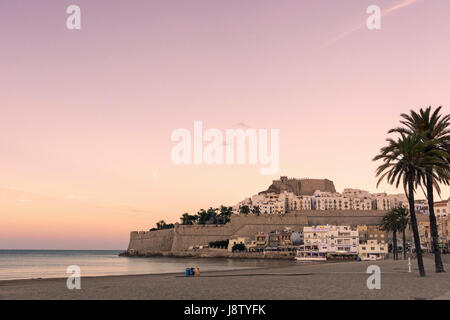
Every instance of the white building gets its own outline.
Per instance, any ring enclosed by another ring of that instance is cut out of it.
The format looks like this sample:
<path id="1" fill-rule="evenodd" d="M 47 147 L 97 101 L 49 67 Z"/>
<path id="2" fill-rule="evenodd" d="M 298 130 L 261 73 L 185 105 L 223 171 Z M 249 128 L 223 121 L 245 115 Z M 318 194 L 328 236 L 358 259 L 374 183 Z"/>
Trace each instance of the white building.
<path id="1" fill-rule="evenodd" d="M 260 214 L 285 214 L 296 211 L 314 210 L 390 210 L 399 206 L 408 208 L 408 200 L 404 194 L 391 194 L 381 193 L 371 194 L 365 190 L 345 188 L 342 194 L 336 192 L 334 193 L 316 190 L 312 196 L 303 195 L 299 197 L 292 192 L 285 191 L 280 193 L 263 193 L 254 195 L 250 198 L 246 198 L 233 207 L 234 213 L 239 214 L 240 208 L 245 205 L 250 208 L 250 212 L 254 212 L 254 208 L 258 207 Z M 450 212 L 450 204 L 447 202 L 445 212 Z"/>
<path id="2" fill-rule="evenodd" d="M 328 238 L 327 236 L 328 244 L 328 255 L 358 255 L 359 236 L 359 232 L 356 230 L 352 230 L 350 226 L 331 226 L 328 232 Z"/>
<path id="3" fill-rule="evenodd" d="M 351 197 L 342 195 L 338 193 L 333 193 L 317 191 L 314 194 L 315 197 L 314 202 L 314 208 L 317 210 L 372 210 L 372 200 L 367 197 L 362 197 L 361 195 L 357 197 Z M 346 193 L 349 194 L 349 192 Z"/>
<path id="4" fill-rule="evenodd" d="M 304 243 L 303 250 L 313 250 L 319 254 L 323 254 L 329 258 L 333 258 L 347 256 L 355 256 L 358 254 L 359 236 L 359 232 L 356 230 L 352 230 L 350 226 L 318 225 L 320 226 L 305 227 L 303 228 Z"/>
<path id="5" fill-rule="evenodd" d="M 396 207 L 400 207 L 409 208 L 407 196 L 403 194 L 395 194 L 389 195 L 385 193 L 376 193 L 378 194 L 373 194 L 373 206 L 374 210 L 390 210 Z"/>
<path id="6" fill-rule="evenodd" d="M 285 214 L 291 211 L 306 210 L 312 210 L 312 196 L 296 196 L 294 193 L 285 191 L 279 194 L 275 193 L 266 193 L 253 195 L 251 198 L 247 198 L 239 203 L 233 207 L 234 212 L 238 214 L 241 206 L 248 205 L 252 213 L 254 208 L 259 207 L 260 214 Z"/>

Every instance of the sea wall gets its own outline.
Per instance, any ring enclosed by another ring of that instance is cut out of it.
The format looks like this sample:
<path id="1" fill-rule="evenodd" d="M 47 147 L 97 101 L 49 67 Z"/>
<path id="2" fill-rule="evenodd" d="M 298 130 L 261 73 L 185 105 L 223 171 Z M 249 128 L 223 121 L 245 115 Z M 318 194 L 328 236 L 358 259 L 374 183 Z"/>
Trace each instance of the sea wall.
<path id="1" fill-rule="evenodd" d="M 304 226 L 313 225 L 335 224 L 336 225 L 352 225 L 354 226 L 364 224 L 371 225 L 375 225 L 379 224 L 386 211 L 378 211 L 374 210 L 366 211 L 330 211 L 310 210 L 290 213 L 282 216 L 276 215 L 263 215 L 259 216 L 251 215 L 240 215 L 232 216 L 231 221 L 224 225 L 183 225 L 175 224 L 175 228 L 166 230 L 131 232 L 128 253 L 140 255 L 171 254 L 179 255 L 188 250 L 190 246 L 208 245 L 210 242 L 231 239 L 235 237 L 248 237 L 253 239 L 258 232 L 268 232 L 276 230 L 282 230 L 287 227 L 295 231 L 302 231 Z"/>
<path id="2" fill-rule="evenodd" d="M 249 215 L 233 216 L 228 224 L 224 225 L 197 225 L 193 226 L 177 225 L 174 229 L 174 240 L 171 251 L 175 252 L 187 250 L 190 246 L 197 245 L 206 245 L 213 241 L 226 240 L 237 236 L 253 238 L 259 232 L 269 232 L 275 230 L 281 230 L 286 227 L 290 227 L 294 230 L 301 231 L 307 223 L 307 219 L 305 215 L 301 214 L 293 214 L 288 216 L 261 216 Z"/>

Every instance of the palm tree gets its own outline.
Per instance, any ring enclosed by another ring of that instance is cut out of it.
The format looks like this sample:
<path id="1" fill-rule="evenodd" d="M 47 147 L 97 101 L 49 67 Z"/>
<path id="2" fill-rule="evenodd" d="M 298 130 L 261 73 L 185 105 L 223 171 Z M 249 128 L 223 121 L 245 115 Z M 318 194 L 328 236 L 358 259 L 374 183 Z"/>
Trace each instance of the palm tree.
<path id="1" fill-rule="evenodd" d="M 219 209 L 218 208 L 214 208 L 210 207 L 207 211 L 207 215 L 208 219 L 207 223 L 210 224 L 218 224 L 217 217 L 217 213 Z"/>
<path id="2" fill-rule="evenodd" d="M 209 219 L 209 216 L 206 210 L 202 209 L 200 210 L 199 210 L 197 214 L 198 218 L 198 224 L 204 225 L 205 224 L 206 224 Z"/>
<path id="3" fill-rule="evenodd" d="M 439 114 L 442 107 L 438 107 L 431 113 L 431 107 L 424 109 L 420 108 L 419 113 L 417 113 L 411 109 L 410 114 L 401 114 L 404 120 L 400 122 L 406 127 L 396 128 L 388 132 L 396 132 L 409 135 L 416 133 L 422 136 L 423 141 L 435 141 L 435 143 L 430 145 L 429 148 L 444 152 L 437 155 L 441 159 L 438 159 L 427 168 L 425 181 L 426 189 L 425 195 L 427 198 L 429 210 L 430 229 L 432 238 L 432 245 L 435 258 L 435 268 L 436 272 L 444 272 L 444 269 L 439 248 L 438 237 L 438 233 L 436 219 L 434 211 L 434 197 L 433 192 L 435 188 L 440 196 L 439 183 L 449 184 L 450 159 L 449 155 L 450 151 L 450 114 L 443 117 Z"/>
<path id="4" fill-rule="evenodd" d="M 393 256 L 394 260 L 397 260 L 398 257 L 397 252 L 398 252 L 397 247 L 397 231 L 399 231 L 400 227 L 399 220 L 399 216 L 395 209 L 396 208 L 394 208 L 385 215 L 382 219 L 382 221 L 380 227 L 381 230 L 389 232 L 392 232 L 393 236 L 393 248 L 392 246 Z"/>
<path id="5" fill-rule="evenodd" d="M 409 222 L 408 212 L 405 208 L 401 207 L 397 207 L 393 210 L 395 210 L 397 214 L 398 220 L 399 231 L 402 232 L 402 239 L 403 253 L 403 257 L 406 261 L 407 252 L 406 247 L 406 230 L 408 226 Z"/>
<path id="6" fill-rule="evenodd" d="M 418 181 L 422 181 L 426 175 L 426 169 L 430 161 L 434 160 L 431 155 L 425 152 L 429 144 L 423 142 L 421 136 L 416 134 L 408 135 L 401 133 L 397 141 L 390 138 L 387 139 L 388 145 L 380 149 L 380 153 L 372 161 L 382 160 L 384 163 L 379 166 L 376 171 L 376 176 L 379 177 L 377 187 L 385 178 L 389 184 L 391 184 L 398 188 L 401 182 L 408 199 L 410 212 L 411 224 L 413 231 L 415 245 L 416 249 L 419 273 L 421 277 L 425 276 L 420 240 L 415 212 L 414 201 L 414 194 Z"/>
<path id="7" fill-rule="evenodd" d="M 218 216 L 218 222 L 221 224 L 225 224 L 230 221 L 230 217 L 231 217 L 233 211 L 232 207 L 228 207 L 221 205 L 220 210 L 220 212 Z"/>
<path id="8" fill-rule="evenodd" d="M 185 213 L 181 216 L 180 221 L 181 219 L 181 224 L 183 225 L 187 225 L 189 222 L 189 214 L 187 213 Z"/>

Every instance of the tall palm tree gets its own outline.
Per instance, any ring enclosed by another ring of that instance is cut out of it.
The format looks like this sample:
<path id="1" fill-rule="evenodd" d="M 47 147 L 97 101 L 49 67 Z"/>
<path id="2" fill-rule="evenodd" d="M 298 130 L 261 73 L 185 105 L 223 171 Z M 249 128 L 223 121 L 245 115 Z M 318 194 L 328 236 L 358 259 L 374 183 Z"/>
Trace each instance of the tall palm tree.
<path id="1" fill-rule="evenodd" d="M 406 127 L 395 128 L 389 131 L 410 135 L 415 133 L 422 136 L 423 141 L 429 141 L 433 140 L 437 143 L 429 144 L 429 148 L 433 148 L 441 151 L 445 154 L 438 155 L 442 161 L 437 161 L 428 167 L 426 173 L 426 178 L 424 182 L 426 189 L 424 192 L 427 198 L 429 210 L 430 229 L 432 238 L 432 245 L 435 258 L 435 268 L 436 272 L 444 272 L 444 269 L 439 248 L 438 237 L 438 233 L 436 219 L 434 211 L 434 197 L 433 192 L 435 188 L 440 196 L 439 183 L 449 185 L 450 157 L 450 115 L 442 116 L 440 113 L 441 107 L 436 108 L 433 113 L 430 106 L 424 110 L 421 108 L 418 114 L 411 109 L 410 114 L 401 114 L 404 120 L 400 122 Z"/>
<path id="2" fill-rule="evenodd" d="M 397 251 L 398 253 L 397 244 L 397 231 L 399 231 L 400 227 L 399 220 L 399 216 L 395 209 L 396 208 L 394 208 L 385 215 L 382 219 L 382 221 L 380 227 L 381 230 L 389 232 L 392 232 L 393 236 L 393 247 L 392 245 L 393 256 L 394 260 L 397 260 L 398 256 Z"/>
<path id="3" fill-rule="evenodd" d="M 380 153 L 372 161 L 382 160 L 384 162 L 376 169 L 376 176 L 379 177 L 377 187 L 385 178 L 389 184 L 391 184 L 398 188 L 401 182 L 408 199 L 410 211 L 411 224 L 413 231 L 415 245 L 416 249 L 419 273 L 421 277 L 425 276 L 420 240 L 415 212 L 414 201 L 414 193 L 417 186 L 417 181 L 423 181 L 426 174 L 426 169 L 430 161 L 434 160 L 434 158 L 430 159 L 431 155 L 425 152 L 429 144 L 423 142 L 421 136 L 416 134 L 408 135 L 401 133 L 397 141 L 390 138 L 387 139 L 388 145 L 380 149 Z"/>

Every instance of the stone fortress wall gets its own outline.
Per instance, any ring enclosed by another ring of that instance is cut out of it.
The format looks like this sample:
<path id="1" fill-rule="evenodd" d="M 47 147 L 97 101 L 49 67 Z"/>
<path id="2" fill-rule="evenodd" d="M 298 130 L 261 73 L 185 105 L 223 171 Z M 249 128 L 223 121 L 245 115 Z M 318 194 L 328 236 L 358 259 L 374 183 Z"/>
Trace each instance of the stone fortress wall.
<path id="1" fill-rule="evenodd" d="M 167 230 L 149 231 L 135 231 L 131 232 L 130 236 L 130 240 L 128 248 L 128 251 L 134 251 L 139 254 L 157 254 L 161 252 L 170 252 L 174 238 L 174 229 L 165 229 Z"/>
<path id="2" fill-rule="evenodd" d="M 139 232 L 135 231 L 131 232 L 128 252 L 132 251 L 139 255 L 148 255 L 168 253 L 177 253 L 185 251 L 191 246 L 206 245 L 210 242 L 215 241 L 231 239 L 238 236 L 253 238 L 259 232 L 268 232 L 276 230 L 282 230 L 287 227 L 295 231 L 303 231 L 304 226 L 333 224 L 336 225 L 378 225 L 386 212 L 381 210 L 365 211 L 330 211 L 311 210 L 293 212 L 282 216 L 278 215 L 274 216 L 268 215 L 259 216 L 251 215 L 236 215 L 231 217 L 231 221 L 224 225 L 182 225 L 176 224 L 175 228 L 163 230 L 143 232 Z"/>

